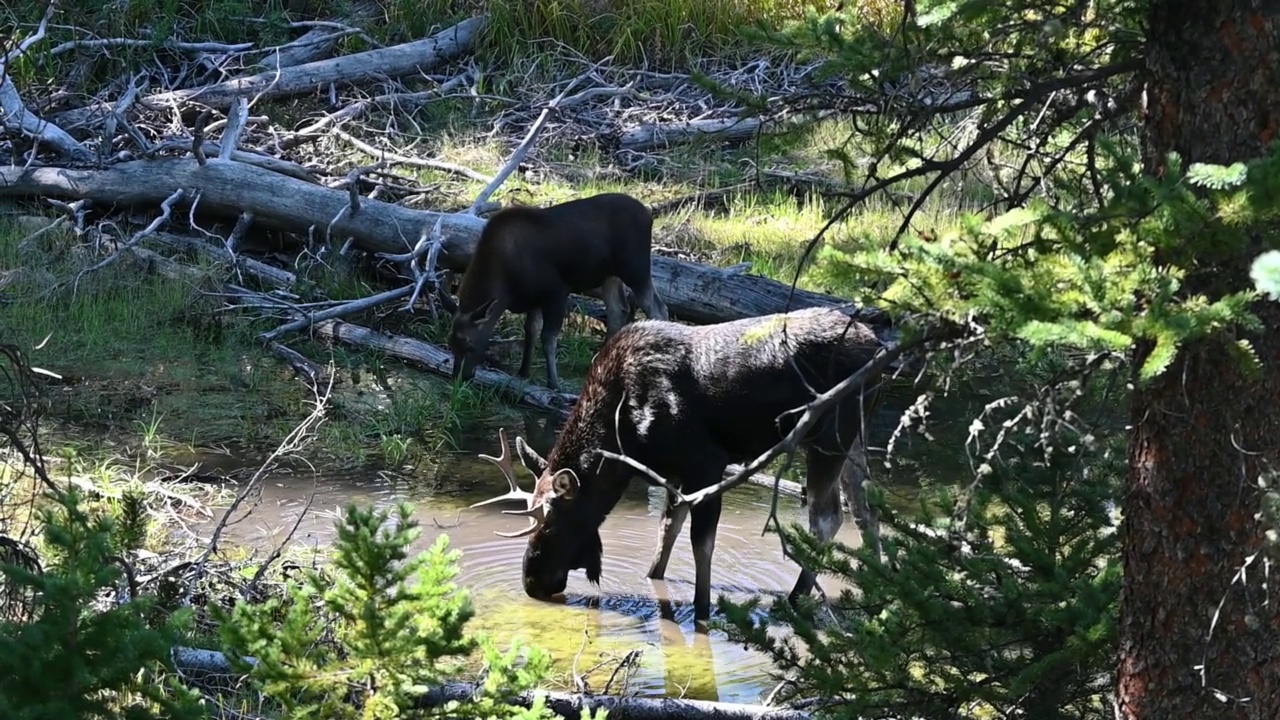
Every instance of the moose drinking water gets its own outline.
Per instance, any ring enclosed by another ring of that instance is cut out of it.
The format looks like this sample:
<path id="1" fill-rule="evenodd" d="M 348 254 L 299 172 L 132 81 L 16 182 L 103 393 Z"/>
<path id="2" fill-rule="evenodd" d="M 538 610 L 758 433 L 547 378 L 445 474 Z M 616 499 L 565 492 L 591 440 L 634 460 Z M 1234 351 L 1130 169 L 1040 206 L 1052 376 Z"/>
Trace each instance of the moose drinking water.
<path id="1" fill-rule="evenodd" d="M 523 560 L 523 586 L 530 597 L 544 600 L 564 590 L 571 570 L 583 569 L 589 582 L 599 583 L 603 550 L 599 529 L 638 470 L 630 464 L 601 456 L 601 450 L 629 457 L 665 479 L 671 487 L 686 495 L 717 484 L 729 464 L 752 460 L 783 439 L 798 424 L 796 410 L 868 364 L 882 345 L 870 328 L 854 320 L 852 307 L 808 309 L 703 326 L 648 320 L 627 325 L 607 340 L 592 362 L 581 393 L 555 445 L 544 462 L 519 442 L 523 462 L 534 461 L 539 476 L 532 493 L 517 489 L 504 432 L 500 434 L 510 492 L 479 505 L 506 499 L 526 499 L 527 509 L 503 512 L 532 517 L 530 527 L 506 537 L 530 536 Z M 822 542 L 832 539 L 843 522 L 840 479 L 847 455 L 861 436 L 865 415 L 875 391 L 865 387 L 846 396 L 800 439 L 805 451 L 810 529 Z M 713 495 L 692 506 L 667 500 L 662 543 L 650 569 L 650 577 L 661 577 L 674 540 L 687 517 L 692 516 L 691 537 L 695 569 L 695 621 L 702 627 L 710 617 L 711 561 L 721 509 L 721 497 Z M 816 586 L 815 574 L 803 568 L 789 597 L 793 603 Z"/>
<path id="2" fill-rule="evenodd" d="M 648 318 L 669 319 L 667 308 L 652 286 L 650 256 L 653 219 L 647 206 L 626 194 L 604 193 L 543 208 L 516 206 L 502 210 L 486 222 L 454 301 L 442 288 L 438 295 L 444 307 L 454 315 L 448 345 L 453 354 L 453 378 L 470 381 L 484 357 L 496 324 L 505 311 L 525 314 L 522 361 L 517 376 L 527 378 L 530 373 L 535 335 L 540 333 L 549 389 L 560 389 L 555 355 L 570 295 L 600 288 L 606 311 L 606 337 L 612 336 L 635 314 L 627 300 L 625 288 L 629 287 Z"/>

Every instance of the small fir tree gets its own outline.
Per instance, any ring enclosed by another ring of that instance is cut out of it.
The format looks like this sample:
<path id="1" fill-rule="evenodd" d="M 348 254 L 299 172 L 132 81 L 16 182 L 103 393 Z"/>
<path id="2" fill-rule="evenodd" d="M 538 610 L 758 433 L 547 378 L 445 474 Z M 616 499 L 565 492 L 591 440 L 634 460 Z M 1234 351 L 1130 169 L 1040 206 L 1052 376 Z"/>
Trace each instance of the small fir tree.
<path id="1" fill-rule="evenodd" d="M 410 558 L 409 549 L 421 532 L 408 504 L 400 503 L 392 510 L 374 510 L 348 506 L 335 543 L 334 573 L 308 570 L 301 583 L 289 585 L 287 599 L 273 598 L 257 605 L 241 601 L 229 612 L 212 607 L 228 654 L 290 718 L 385 718 L 417 715 L 413 708 L 422 694 L 462 675 L 465 660 L 476 648 L 483 651 L 487 674 L 472 701 L 439 708 L 448 717 L 525 718 L 530 720 L 557 717 L 546 708 L 540 695 L 529 709 L 505 703 L 513 694 L 530 690 L 550 673 L 549 657 L 539 649 L 514 646 L 504 654 L 486 638 L 472 638 L 463 629 L 474 613 L 468 596 L 454 585 L 459 553 L 448 550 L 448 535 L 441 535 L 428 550 Z M 332 630 L 337 647 L 320 642 L 322 633 Z M 256 657 L 256 664 L 245 663 L 242 656 Z"/>
<path id="2" fill-rule="evenodd" d="M 890 530 L 882 537 L 886 557 L 838 543 L 823 550 L 798 524 L 784 532 L 798 561 L 849 585 L 825 607 L 810 598 L 795 608 L 781 598 L 761 617 L 757 601 L 741 604 L 721 602 L 731 638 L 767 652 L 779 667 L 791 673 L 792 696 L 822 699 L 823 718 L 948 718 L 1023 717 L 1051 720 L 1101 717 L 1116 649 L 1116 623 L 1121 575 L 1112 510 L 1123 472 L 1123 453 L 1084 437 L 1046 437 L 1041 424 L 1014 423 L 999 453 L 991 453 L 968 480 L 922 491 L 916 512 L 896 512 L 877 497 L 882 521 Z M 779 624 L 792 630 L 790 638 L 773 632 Z"/>
<path id="3" fill-rule="evenodd" d="M 114 540 L 127 541 L 135 537 L 105 513 L 90 514 L 83 508 L 78 490 L 72 486 L 65 493 L 45 494 L 52 506 L 39 509 L 48 564 L 42 572 L 17 564 L 0 564 L 0 571 L 12 592 L 31 592 L 37 600 L 32 618 L 0 623 L 0 717 L 12 720 L 203 718 L 198 695 L 170 676 L 161 683 L 158 676 L 170 666 L 169 651 L 178 640 L 190 612 L 175 612 L 160 626 L 149 624 L 153 603 L 147 597 L 133 597 L 121 604 L 114 601 L 123 574 Z M 100 607 L 98 601 L 105 594 L 111 598 Z"/>

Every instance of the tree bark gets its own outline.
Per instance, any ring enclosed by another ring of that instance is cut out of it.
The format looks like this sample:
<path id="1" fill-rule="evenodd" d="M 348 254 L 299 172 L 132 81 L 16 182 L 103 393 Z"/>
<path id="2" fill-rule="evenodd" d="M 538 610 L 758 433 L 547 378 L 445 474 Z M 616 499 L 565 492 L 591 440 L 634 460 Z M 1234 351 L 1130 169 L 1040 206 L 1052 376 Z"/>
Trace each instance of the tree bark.
<path id="1" fill-rule="evenodd" d="M 1121 605 L 1117 717 L 1132 720 L 1280 717 L 1280 608 L 1267 594 L 1278 582 L 1274 564 L 1259 557 L 1240 578 L 1240 568 L 1264 550 L 1258 477 L 1280 459 L 1280 305 L 1266 300 L 1255 309 L 1266 327 L 1261 334 L 1248 334 L 1239 329 L 1187 344 L 1171 367 L 1149 385 L 1135 382 L 1129 452 L 1130 472 L 1121 533 L 1124 571 Z M 1154 0 L 1149 9 L 1144 159 L 1148 172 L 1163 173 L 1166 152 L 1178 151 L 1184 166 L 1193 162 L 1227 164 L 1260 156 L 1273 138 L 1280 113 L 1280 3 Z M 1185 242 L 1198 243 L 1200 267 L 1185 278 L 1184 292 L 1215 297 L 1250 287 L 1249 264 L 1264 247 L 1260 237 L 1247 248 L 1214 246 L 1212 239 L 1190 237 Z M 1226 346 L 1242 336 L 1250 339 L 1264 366 L 1259 376 L 1248 376 Z M 1136 351 L 1135 368 L 1151 350 L 1148 345 Z"/>
<path id="2" fill-rule="evenodd" d="M 716 142 L 743 142 L 752 138 L 762 129 L 763 122 L 759 117 L 742 118 L 722 118 L 694 120 L 665 124 L 643 124 L 624 131 L 619 139 L 620 150 L 639 152 L 659 150 L 674 145 L 686 144 L 698 139 L 709 139 Z"/>

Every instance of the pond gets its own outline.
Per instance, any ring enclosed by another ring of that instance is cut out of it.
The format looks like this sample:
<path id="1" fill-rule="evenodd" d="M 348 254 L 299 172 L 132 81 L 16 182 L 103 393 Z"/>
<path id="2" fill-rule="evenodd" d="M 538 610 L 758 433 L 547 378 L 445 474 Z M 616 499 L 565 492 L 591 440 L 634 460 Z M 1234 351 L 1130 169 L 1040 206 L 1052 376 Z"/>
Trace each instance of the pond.
<path id="1" fill-rule="evenodd" d="M 501 471 L 475 454 L 499 454 L 497 427 L 468 428 L 456 439 L 462 450 L 443 459 L 432 471 L 407 481 L 372 472 L 281 472 L 267 478 L 248 515 L 239 512 L 226 531 L 224 543 L 252 547 L 261 557 L 280 543 L 297 522 L 292 545 L 322 549 L 335 538 L 334 524 L 347 502 L 384 507 L 403 499 L 413 503 L 423 532 L 416 546 L 423 549 L 447 532 L 451 548 L 461 550 L 461 572 L 456 583 L 470 593 L 477 613 L 467 627 L 488 632 L 503 646 L 515 636 L 549 650 L 559 673 L 585 673 L 593 691 L 602 691 L 619 659 L 636 650 L 640 654 L 624 687 L 629 694 L 749 703 L 760 702 L 779 682 L 767 657 L 729 641 L 723 632 L 695 633 L 692 606 L 694 569 L 687 522 L 671 558 L 664 582 L 645 577 L 659 540 L 663 492 L 637 479 L 600 529 L 605 552 L 600 586 L 589 585 L 581 570 L 571 574 L 563 603 L 537 601 L 526 596 L 521 586 L 521 559 L 528 538 L 506 539 L 493 533 L 523 529 L 528 519 L 502 514 L 502 509 L 519 509 L 518 501 L 469 509 L 470 504 L 507 491 Z M 754 595 L 785 596 L 797 578 L 798 567 L 784 556 L 776 534 L 762 535 L 771 505 L 769 489 L 747 484 L 725 494 L 713 562 L 713 599 L 722 594 L 740 602 Z M 545 457 L 554 441 L 555 423 L 529 414 L 524 422 L 506 423 L 511 442 L 518 433 Z M 795 497 L 780 497 L 779 520 L 807 524 L 807 512 Z M 852 518 L 847 515 L 837 539 L 856 548 L 862 541 Z M 525 490 L 532 488 L 532 475 L 517 463 L 518 481 Z M 819 580 L 828 593 L 839 590 L 832 577 Z M 191 528 L 206 537 L 217 520 Z M 873 463 L 872 476 L 884 482 L 884 472 Z M 610 691 L 622 691 L 620 673 Z"/>

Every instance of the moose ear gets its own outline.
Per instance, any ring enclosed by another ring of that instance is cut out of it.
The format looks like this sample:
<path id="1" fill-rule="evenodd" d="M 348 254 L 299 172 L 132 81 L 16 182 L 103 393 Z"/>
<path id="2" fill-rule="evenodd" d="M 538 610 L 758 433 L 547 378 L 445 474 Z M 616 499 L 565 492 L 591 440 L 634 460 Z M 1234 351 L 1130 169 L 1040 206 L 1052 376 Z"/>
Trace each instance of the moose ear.
<path id="1" fill-rule="evenodd" d="M 491 298 L 480 305 L 469 313 L 472 322 L 478 324 L 489 319 L 491 313 L 496 303 L 496 298 Z"/>
<path id="2" fill-rule="evenodd" d="M 557 471 L 552 478 L 552 487 L 556 498 L 568 499 L 573 497 L 576 493 L 579 487 L 578 478 L 572 469 L 567 468 Z"/>
<path id="3" fill-rule="evenodd" d="M 524 441 L 522 437 L 517 436 L 516 443 L 516 447 L 517 453 L 524 465 L 535 474 L 540 475 L 544 472 L 547 466 L 547 461 L 539 455 Z"/>
<path id="4" fill-rule="evenodd" d="M 443 282 L 439 282 L 436 286 L 435 294 L 442 307 L 447 313 L 454 314 L 458 312 L 458 304 L 455 298 L 451 295 L 447 289 L 447 283 Z"/>

